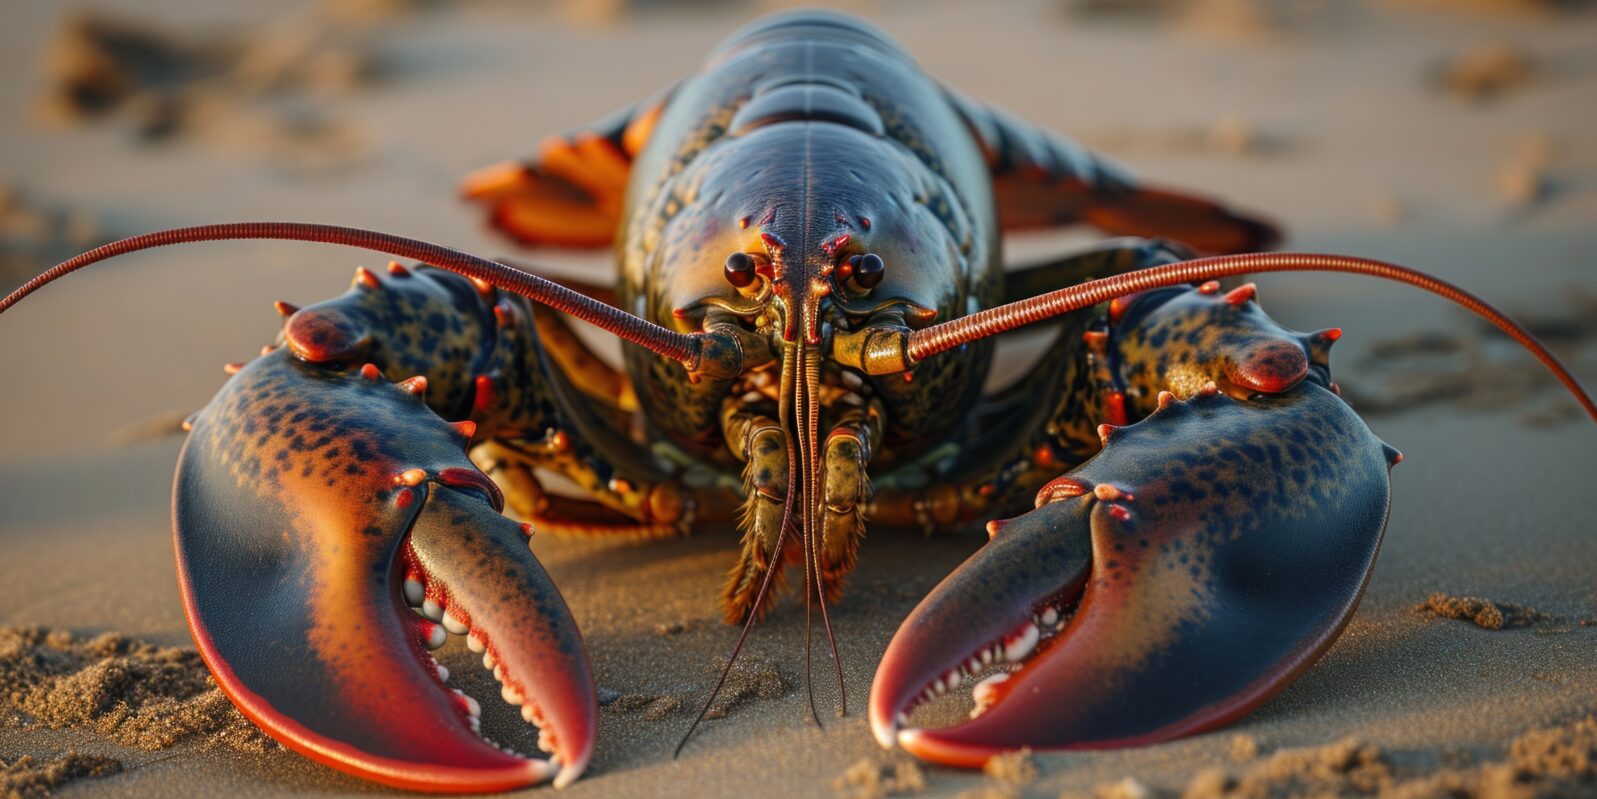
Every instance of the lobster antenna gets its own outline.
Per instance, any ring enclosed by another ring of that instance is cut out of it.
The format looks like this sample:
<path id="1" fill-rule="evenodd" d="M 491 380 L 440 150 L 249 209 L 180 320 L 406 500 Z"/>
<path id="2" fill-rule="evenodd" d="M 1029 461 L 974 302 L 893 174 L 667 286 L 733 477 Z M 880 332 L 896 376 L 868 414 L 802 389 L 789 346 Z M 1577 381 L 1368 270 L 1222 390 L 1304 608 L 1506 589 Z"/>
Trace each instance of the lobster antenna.
<path id="1" fill-rule="evenodd" d="M 1087 282 L 982 311 L 916 331 L 909 336 L 908 353 L 911 363 L 974 341 L 1123 296 L 1147 290 L 1255 273 L 1311 271 L 1359 274 L 1408 284 L 1445 298 L 1477 314 L 1507 334 L 1535 356 L 1566 387 L 1593 420 L 1597 422 L 1597 406 L 1563 363 L 1532 334 L 1497 308 L 1464 289 L 1420 271 L 1375 259 L 1323 254 L 1259 253 L 1215 256 L 1162 265 Z"/>
<path id="2" fill-rule="evenodd" d="M 813 565 L 814 573 L 813 588 L 820 610 L 836 672 L 839 701 L 839 716 L 847 716 L 847 698 L 841 658 L 829 616 L 819 561 L 820 548 L 822 496 L 808 493 L 814 488 L 821 485 L 821 469 L 818 456 L 819 399 L 811 394 L 807 403 L 808 423 L 806 433 L 809 441 L 810 461 L 805 477 L 806 506 L 812 515 L 806 525 L 815 532 L 810 534 L 811 546 L 808 555 Z M 810 349 L 803 375 L 809 386 L 805 391 L 811 393 L 820 381 L 820 363 L 815 350 Z"/>
<path id="3" fill-rule="evenodd" d="M 796 466 L 796 461 L 793 441 L 789 438 L 786 442 L 786 453 L 790 478 L 788 490 L 784 499 L 784 510 L 772 556 L 756 596 L 751 605 L 738 639 L 715 685 L 707 697 L 695 719 L 683 735 L 673 753 L 673 759 L 678 757 L 695 730 L 703 720 L 729 675 L 731 669 L 742 650 L 749 633 L 770 590 L 773 578 L 782 569 L 783 549 L 793 514 L 794 494 L 791 478 Z M 788 369 L 783 369 L 782 394 L 791 394 L 793 376 Z M 791 403 L 783 403 L 784 415 L 786 406 Z"/>
<path id="4" fill-rule="evenodd" d="M 815 705 L 812 672 L 812 608 L 817 592 L 819 563 L 814 556 L 816 537 L 814 523 L 815 497 L 812 477 L 818 418 L 817 402 L 811 393 L 813 387 L 809 365 L 814 351 L 800 343 L 789 347 L 789 353 L 795 352 L 796 389 L 794 399 L 794 425 L 797 431 L 800 461 L 800 478 L 794 481 L 795 475 L 790 471 L 788 494 L 799 493 L 803 502 L 801 521 L 801 547 L 804 558 L 805 632 L 804 640 L 805 684 L 810 714 L 817 727 L 822 727 Z"/>
<path id="5" fill-rule="evenodd" d="M 699 357 L 699 343 L 693 336 L 672 331 L 545 279 L 488 259 L 428 242 L 364 229 L 324 224 L 285 222 L 245 222 L 196 226 L 160 231 L 118 240 L 89 251 L 50 268 L 0 300 L 0 314 L 42 287 L 89 265 L 140 250 L 195 242 L 260 239 L 330 243 L 376 251 L 429 264 L 491 285 L 577 317 L 662 356 L 690 364 Z"/>
<path id="6" fill-rule="evenodd" d="M 673 759 L 677 758 L 699 725 L 703 720 L 729 675 L 731 668 L 740 654 L 763 601 L 767 595 L 774 575 L 781 569 L 781 554 L 792 513 L 792 491 L 785 502 L 783 521 L 776 541 L 775 554 L 767 569 L 754 601 L 751 605 L 738 639 L 714 687 L 705 700 L 699 712 L 680 740 L 673 753 Z M 791 449 L 789 455 L 790 469 L 793 463 Z"/>

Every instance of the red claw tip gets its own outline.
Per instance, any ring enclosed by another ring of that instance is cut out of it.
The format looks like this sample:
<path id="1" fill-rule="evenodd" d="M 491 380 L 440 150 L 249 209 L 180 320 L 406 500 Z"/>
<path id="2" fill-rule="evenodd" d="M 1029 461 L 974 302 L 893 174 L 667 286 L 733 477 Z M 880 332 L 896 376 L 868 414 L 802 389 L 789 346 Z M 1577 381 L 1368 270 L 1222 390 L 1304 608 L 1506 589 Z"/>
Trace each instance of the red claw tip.
<path id="1" fill-rule="evenodd" d="M 1010 520 L 1004 519 L 996 519 L 989 521 L 986 525 L 986 530 L 990 540 L 994 538 L 1001 532 L 1002 528 L 1008 524 Z"/>
<path id="2" fill-rule="evenodd" d="M 421 468 L 413 468 L 404 471 L 395 477 L 396 482 L 410 486 L 415 486 L 420 484 L 427 476 L 426 470 Z"/>
<path id="3" fill-rule="evenodd" d="M 275 351 L 276 347 L 270 344 L 266 344 L 268 345 L 264 345 L 260 351 L 260 356 L 265 356 L 270 354 Z"/>
<path id="4" fill-rule="evenodd" d="M 530 523 L 522 523 L 520 527 L 522 535 L 530 539 L 535 533 L 534 526 Z"/>
<path id="5" fill-rule="evenodd" d="M 1211 295 L 1218 293 L 1220 286 L 1220 282 L 1211 280 L 1203 283 L 1197 287 L 1197 291 L 1202 294 Z"/>
<path id="6" fill-rule="evenodd" d="M 397 277 L 409 277 L 411 273 L 409 270 L 396 260 L 392 260 L 388 262 L 387 268 L 390 274 Z"/>
<path id="7" fill-rule="evenodd" d="M 362 377 L 368 380 L 377 380 L 382 376 L 380 371 L 376 365 L 371 363 L 366 363 L 361 368 L 360 373 Z"/>
<path id="8" fill-rule="evenodd" d="M 224 364 L 223 369 L 224 372 L 229 375 L 235 375 L 243 368 L 244 364 L 243 362 L 233 362 L 231 363 Z"/>
<path id="9" fill-rule="evenodd" d="M 1121 321 L 1125 314 L 1138 297 L 1138 293 L 1114 298 L 1110 301 L 1108 311 L 1108 318 L 1111 323 L 1117 323 Z"/>
<path id="10" fill-rule="evenodd" d="M 1327 342 L 1336 342 L 1342 337 L 1343 333 L 1342 328 L 1328 328 L 1315 333 L 1316 337 Z"/>
<path id="11" fill-rule="evenodd" d="M 468 441 L 473 438 L 477 430 L 477 423 L 470 420 L 457 421 L 450 425 L 459 436 Z"/>
<path id="12" fill-rule="evenodd" d="M 1128 424 L 1128 418 L 1126 408 L 1125 396 L 1123 392 L 1116 390 L 1109 393 L 1106 398 L 1105 412 L 1110 423 L 1117 426 Z"/>
<path id="13" fill-rule="evenodd" d="M 419 396 L 425 393 L 428 385 L 426 377 L 418 375 L 397 383 L 398 387 L 410 393 L 410 394 Z"/>
<path id="14" fill-rule="evenodd" d="M 275 310 L 282 316 L 286 318 L 291 316 L 299 310 L 299 307 L 285 301 L 279 300 L 273 303 Z"/>
<path id="15" fill-rule="evenodd" d="M 369 289 L 376 289 L 381 287 L 381 282 L 375 273 L 363 266 L 359 266 L 355 272 L 355 283 Z"/>
<path id="16" fill-rule="evenodd" d="M 1097 431 L 1103 445 L 1107 445 L 1113 432 L 1119 428 L 1115 425 L 1106 423 L 1098 426 Z"/>
<path id="17" fill-rule="evenodd" d="M 562 453 L 568 451 L 570 447 L 570 438 L 566 432 L 559 430 L 551 430 L 546 435 L 546 445 L 548 449 L 556 453 Z"/>
<path id="18" fill-rule="evenodd" d="M 1225 296 L 1225 300 L 1232 305 L 1239 306 L 1251 300 L 1256 299 L 1257 293 L 1257 286 L 1253 283 L 1247 283 L 1229 292 Z"/>
<path id="19" fill-rule="evenodd" d="M 1159 392 L 1157 399 L 1157 408 L 1160 410 L 1165 410 L 1175 403 L 1176 397 L 1171 391 L 1163 390 Z"/>
<path id="20" fill-rule="evenodd" d="M 1208 397 L 1217 395 L 1219 391 L 1217 384 L 1213 381 L 1209 381 L 1199 390 L 1198 395 Z"/>
<path id="21" fill-rule="evenodd" d="M 493 394 L 494 382 L 491 376 L 485 374 L 476 376 L 474 383 L 475 390 L 474 399 L 474 409 L 479 412 L 486 411 L 492 407 L 494 398 Z"/>

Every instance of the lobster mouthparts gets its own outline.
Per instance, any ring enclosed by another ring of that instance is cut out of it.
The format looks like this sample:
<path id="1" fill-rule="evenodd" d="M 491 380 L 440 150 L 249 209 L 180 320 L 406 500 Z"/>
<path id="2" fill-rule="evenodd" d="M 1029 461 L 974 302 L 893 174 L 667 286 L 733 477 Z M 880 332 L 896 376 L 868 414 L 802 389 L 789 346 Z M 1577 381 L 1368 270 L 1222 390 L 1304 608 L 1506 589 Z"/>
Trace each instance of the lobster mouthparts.
<path id="1" fill-rule="evenodd" d="M 1344 402 L 1314 382 L 1306 381 L 1286 393 L 1240 402 L 1209 388 L 1186 403 L 1161 396 L 1160 409 L 1141 423 L 1113 430 L 1100 455 L 1040 491 L 1037 510 L 990 526 L 994 538 L 940 584 L 907 619 L 885 652 L 871 692 L 870 719 L 877 741 L 933 761 L 975 768 L 997 753 L 1020 748 L 1075 749 L 1146 745 L 1210 729 L 1240 717 L 1287 686 L 1329 646 L 1355 609 L 1382 537 L 1389 498 L 1388 468 L 1399 456 L 1375 437 Z M 908 718 L 918 705 L 946 691 L 973 683 L 976 705 L 970 721 L 939 729 L 911 729 Z"/>
<path id="2" fill-rule="evenodd" d="M 174 496 L 175 538 L 185 610 L 200 652 L 226 694 L 244 714 L 284 745 L 337 769 L 395 786 L 428 791 L 502 791 L 554 778 L 562 786 L 580 775 L 592 752 L 597 710 L 588 659 L 568 609 L 530 549 L 523 526 L 498 514 L 499 491 L 465 459 L 461 429 L 442 421 L 409 392 L 378 377 L 374 368 L 357 375 L 306 365 L 280 350 L 248 365 L 196 418 L 180 461 Z M 547 759 L 523 757 L 480 736 L 477 701 L 448 686 L 448 672 L 427 653 L 445 642 L 449 633 L 464 634 L 502 685 L 502 696 L 538 727 Z"/>

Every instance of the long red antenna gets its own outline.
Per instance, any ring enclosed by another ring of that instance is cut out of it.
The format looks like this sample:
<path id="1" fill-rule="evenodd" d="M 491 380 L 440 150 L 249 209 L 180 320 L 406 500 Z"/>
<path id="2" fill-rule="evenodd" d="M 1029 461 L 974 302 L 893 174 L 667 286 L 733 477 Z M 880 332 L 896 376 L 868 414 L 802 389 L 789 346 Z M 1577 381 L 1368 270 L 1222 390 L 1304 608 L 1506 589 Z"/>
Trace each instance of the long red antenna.
<path id="1" fill-rule="evenodd" d="M 1130 294 L 1153 289 L 1255 273 L 1310 271 L 1350 273 L 1375 277 L 1411 285 L 1451 300 L 1484 318 L 1533 353 L 1563 384 L 1596 422 L 1597 406 L 1560 360 L 1520 324 L 1475 295 L 1452 284 L 1417 270 L 1373 259 L 1324 254 L 1260 253 L 1209 257 L 1158 266 L 1083 283 L 945 322 L 911 333 L 907 348 L 912 363 L 972 341 Z"/>
<path id="2" fill-rule="evenodd" d="M 490 260 L 437 244 L 364 229 L 323 224 L 284 222 L 242 222 L 178 228 L 118 240 L 89 251 L 51 268 L 0 300 L 0 314 L 44 286 L 89 265 L 140 250 L 196 242 L 253 239 L 263 239 L 328 243 L 367 249 L 436 266 L 487 283 L 577 317 L 662 356 L 689 364 L 697 358 L 701 348 L 695 336 L 672 331 L 542 278 Z"/>

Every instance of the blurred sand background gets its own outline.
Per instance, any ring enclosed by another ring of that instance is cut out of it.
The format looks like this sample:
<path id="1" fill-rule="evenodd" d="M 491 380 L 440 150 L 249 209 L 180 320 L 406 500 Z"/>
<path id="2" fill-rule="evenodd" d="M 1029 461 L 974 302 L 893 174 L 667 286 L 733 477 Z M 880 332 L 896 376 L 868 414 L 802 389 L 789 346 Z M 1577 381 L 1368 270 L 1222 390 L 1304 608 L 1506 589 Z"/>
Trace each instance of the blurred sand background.
<path id="1" fill-rule="evenodd" d="M 871 742 L 862 708 L 877 658 L 908 609 L 985 537 L 874 534 L 835 622 L 844 645 L 851 715 L 811 726 L 802 689 L 802 614 L 789 598 L 752 639 L 736 706 L 702 728 L 679 760 L 669 755 L 735 632 L 718 622 L 717 595 L 735 540 L 723 530 L 650 546 L 539 538 L 536 548 L 574 609 L 605 697 L 594 764 L 569 796 L 870 795 L 893 788 L 937 794 L 1175 796 L 1215 787 L 1214 767 L 1243 780 L 1237 790 L 1289 793 L 1439 790 L 1438 770 L 1483 793 L 1480 765 L 1520 757 L 1516 735 L 1597 712 L 1597 536 L 1593 536 L 1597 433 L 1515 347 L 1441 301 L 1402 287 L 1338 277 L 1271 276 L 1259 281 L 1266 310 L 1291 328 L 1345 327 L 1334 361 L 1337 377 L 1379 435 L 1403 451 L 1385 547 L 1356 618 L 1328 655 L 1285 693 L 1230 729 L 1162 746 L 1116 752 L 1048 754 L 992 775 L 907 767 Z M 1143 174 L 1272 212 L 1291 230 L 1290 248 L 1384 257 L 1457 281 L 1535 324 L 1589 386 L 1597 376 L 1597 8 L 1554 0 L 1326 2 L 1095 0 L 996 3 L 883 1 L 850 6 L 896 35 L 934 76 L 1117 157 Z M 457 177 L 478 166 L 530 152 L 540 137 L 588 122 L 689 72 L 725 34 L 776 5 L 764 3 L 408 4 L 395 0 L 268 4 L 98 0 L 94 5 L 0 0 L 0 271 L 6 289 L 89 244 L 146 230 L 212 221 L 289 218 L 376 227 L 492 255 L 512 253 L 454 199 Z M 308 303 L 342 292 L 354 266 L 377 257 L 303 244 L 208 244 L 126 258 L 54 286 L 0 319 L 0 625 L 69 631 L 84 639 L 109 631 L 162 646 L 189 648 L 170 555 L 169 486 L 180 437 L 157 433 L 206 401 L 225 378 L 217 366 L 250 357 L 277 329 L 272 299 Z M 113 696 L 99 715 L 53 725 L 0 691 L 0 775 L 19 796 L 53 782 L 62 795 L 322 795 L 380 791 L 272 746 L 214 746 L 180 729 L 155 744 L 119 733 Z M 177 64 L 176 90 L 61 103 L 62 37 L 73 9 L 134 25 L 208 53 Z M 1498 631 L 1413 610 L 1433 592 L 1484 597 L 1548 614 Z M 0 633 L 0 679 L 40 657 L 72 676 L 129 649 L 103 641 L 69 657 L 11 629 Z M 485 730 L 528 751 L 532 737 L 501 702 L 485 702 Z M 490 681 L 456 640 L 439 657 L 481 697 Z M 577 271 L 607 274 L 605 258 L 520 254 Z M 1295 757 L 1274 752 L 1352 738 L 1368 746 Z M 1067 247 L 1067 237 L 1016 241 L 1016 257 Z M 115 761 L 120 772 L 73 782 L 67 776 Z M 1006 349 L 1007 373 L 1024 363 L 1023 341 Z M 1590 776 L 1558 791 L 1597 793 Z"/>

